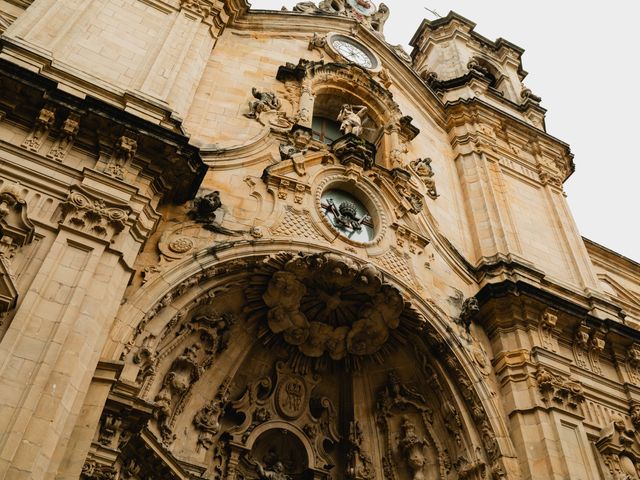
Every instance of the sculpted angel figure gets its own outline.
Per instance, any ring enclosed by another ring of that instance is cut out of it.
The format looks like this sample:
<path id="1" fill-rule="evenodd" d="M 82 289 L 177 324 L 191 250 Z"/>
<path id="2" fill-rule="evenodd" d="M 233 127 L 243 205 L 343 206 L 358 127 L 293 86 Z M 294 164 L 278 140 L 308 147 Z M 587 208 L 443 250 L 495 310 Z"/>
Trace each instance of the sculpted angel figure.
<path id="1" fill-rule="evenodd" d="M 281 102 L 273 92 L 267 91 L 259 91 L 256 87 L 252 87 L 252 94 L 255 99 L 249 102 L 249 108 L 250 112 L 244 115 L 249 118 L 253 118 L 257 119 L 261 113 L 268 111 L 279 110 L 281 107 Z"/>
<path id="2" fill-rule="evenodd" d="M 290 478 L 285 472 L 284 466 L 282 462 L 278 461 L 269 469 L 271 470 L 266 469 L 263 465 L 256 461 L 256 470 L 261 480 L 289 480 Z"/>
<path id="3" fill-rule="evenodd" d="M 363 106 L 357 106 L 346 104 L 344 104 L 337 118 L 337 120 L 342 122 L 340 127 L 340 131 L 346 134 L 351 133 L 357 136 L 361 135 L 363 131 L 362 122 L 364 115 L 367 111 L 367 107 Z"/>
<path id="4" fill-rule="evenodd" d="M 379 6 L 377 11 L 372 15 L 370 20 L 372 29 L 381 35 L 383 32 L 384 26 L 390 14 L 389 8 L 382 2 Z"/>

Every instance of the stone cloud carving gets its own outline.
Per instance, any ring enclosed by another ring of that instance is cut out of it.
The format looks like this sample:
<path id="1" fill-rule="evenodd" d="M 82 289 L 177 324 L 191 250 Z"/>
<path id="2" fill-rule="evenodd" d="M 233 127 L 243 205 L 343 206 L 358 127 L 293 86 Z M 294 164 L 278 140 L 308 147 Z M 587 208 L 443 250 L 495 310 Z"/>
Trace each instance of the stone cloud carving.
<path id="1" fill-rule="evenodd" d="M 337 362 L 349 356 L 361 357 L 376 354 L 388 340 L 391 330 L 398 328 L 404 307 L 404 299 L 396 288 L 383 282 L 382 274 L 371 264 L 360 265 L 346 258 L 331 254 L 301 255 L 296 257 L 284 253 L 277 268 L 273 271 L 261 296 L 267 308 L 266 322 L 272 334 L 281 335 L 285 343 L 296 348 L 306 357 L 317 358 L 326 355 Z"/>

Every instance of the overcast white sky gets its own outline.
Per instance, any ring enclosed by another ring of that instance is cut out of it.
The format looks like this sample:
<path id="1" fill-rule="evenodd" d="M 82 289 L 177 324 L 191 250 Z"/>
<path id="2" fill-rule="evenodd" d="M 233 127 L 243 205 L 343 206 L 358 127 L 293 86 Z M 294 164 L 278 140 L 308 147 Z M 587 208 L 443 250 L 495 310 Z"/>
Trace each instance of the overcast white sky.
<path id="1" fill-rule="evenodd" d="M 638 67 L 638 34 L 637 19 L 640 14 L 640 2 L 627 0 L 610 0 L 606 2 L 583 2 L 576 0 L 540 0 L 533 2 L 501 0 L 385 0 L 392 13 L 384 30 L 389 43 L 405 45 L 410 54 L 408 43 L 423 18 L 436 18 L 423 7 L 434 10 L 444 17 L 451 9 L 477 24 L 476 31 L 490 39 L 502 37 L 526 50 L 523 59 L 524 69 L 530 73 L 524 82 L 543 99 L 542 105 L 547 109 L 547 132 L 570 144 L 575 155 L 576 171 L 565 185 L 569 203 L 582 235 L 640 263 L 640 156 L 637 144 L 640 139 L 640 101 Z M 278 10 L 284 5 L 290 9 L 297 0 L 252 0 L 252 8 Z"/>

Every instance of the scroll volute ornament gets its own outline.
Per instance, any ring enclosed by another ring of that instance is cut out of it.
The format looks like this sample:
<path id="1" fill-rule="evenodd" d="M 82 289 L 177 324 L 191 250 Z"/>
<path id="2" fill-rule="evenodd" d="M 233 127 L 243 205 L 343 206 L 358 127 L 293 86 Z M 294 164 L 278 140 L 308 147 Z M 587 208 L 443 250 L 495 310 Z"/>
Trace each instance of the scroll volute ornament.
<path id="1" fill-rule="evenodd" d="M 18 249 L 30 243 L 33 239 L 35 228 L 27 215 L 27 203 L 18 184 L 5 184 L 0 189 L 0 313 L 6 312 L 15 306 L 18 297 L 18 293 L 10 263 Z"/>
<path id="2" fill-rule="evenodd" d="M 602 457 L 604 463 L 608 470 L 609 479 L 614 480 L 636 480 L 640 479 L 639 469 L 640 465 L 640 446 L 636 438 L 636 433 L 634 430 L 627 428 L 624 417 L 618 413 L 614 413 L 611 417 L 610 423 L 601 430 L 600 437 L 596 442 L 596 446 Z"/>

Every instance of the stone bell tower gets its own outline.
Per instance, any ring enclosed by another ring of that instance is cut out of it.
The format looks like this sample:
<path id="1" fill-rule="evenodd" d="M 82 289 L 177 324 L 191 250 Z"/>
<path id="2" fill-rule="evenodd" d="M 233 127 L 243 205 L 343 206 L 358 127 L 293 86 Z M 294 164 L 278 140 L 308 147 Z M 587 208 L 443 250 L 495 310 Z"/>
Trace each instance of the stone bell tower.
<path id="1" fill-rule="evenodd" d="M 245 0 L 0 0 L 0 480 L 343 480 L 638 480 L 640 476 L 640 265 L 580 236 L 563 195 L 563 184 L 575 167 L 569 147 L 546 131 L 540 99 L 523 84 L 522 49 L 504 40 L 492 41 L 478 34 L 473 23 L 457 14 L 422 23 L 413 38 L 411 55 L 384 38 L 389 6 L 372 0 L 301 1 L 290 11 L 254 11 Z"/>

